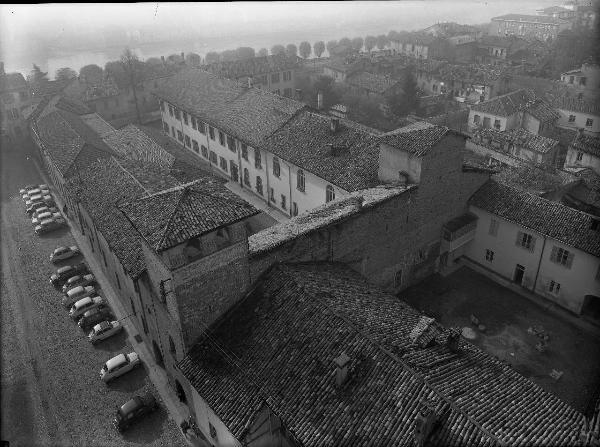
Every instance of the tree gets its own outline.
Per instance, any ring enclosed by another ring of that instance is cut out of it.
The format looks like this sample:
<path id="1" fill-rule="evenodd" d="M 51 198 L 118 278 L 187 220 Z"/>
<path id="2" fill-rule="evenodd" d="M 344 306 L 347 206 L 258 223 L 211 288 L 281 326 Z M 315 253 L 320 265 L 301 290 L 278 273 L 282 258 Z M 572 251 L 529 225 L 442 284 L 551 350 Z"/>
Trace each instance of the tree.
<path id="1" fill-rule="evenodd" d="M 338 43 L 339 46 L 351 47 L 352 43 L 350 39 L 346 37 L 340 39 Z"/>
<path id="2" fill-rule="evenodd" d="M 377 42 L 377 37 L 370 35 L 365 38 L 364 46 L 365 44 L 365 49 L 369 52 L 376 46 Z"/>
<path id="3" fill-rule="evenodd" d="M 146 58 L 145 63 L 148 65 L 162 65 L 162 60 L 159 58 L 155 57 L 151 57 L 147 59 Z"/>
<path id="4" fill-rule="evenodd" d="M 240 47 L 236 49 L 237 59 L 240 60 L 254 58 L 255 56 L 255 52 L 254 48 L 248 47 Z"/>
<path id="5" fill-rule="evenodd" d="M 386 35 L 380 35 L 378 36 L 377 37 L 377 47 L 379 50 L 383 50 L 387 44 L 388 43 L 388 39 Z"/>
<path id="6" fill-rule="evenodd" d="M 417 84 L 413 74 L 413 69 L 409 70 L 407 75 L 402 83 L 401 87 L 387 97 L 387 104 L 394 115 L 399 116 L 405 116 L 415 111 L 418 105 Z"/>
<path id="7" fill-rule="evenodd" d="M 299 48 L 299 52 L 301 57 L 305 59 L 306 59 L 310 56 L 311 52 L 311 46 L 309 42 L 305 41 L 304 41 L 300 43 Z"/>
<path id="8" fill-rule="evenodd" d="M 205 56 L 205 63 L 207 64 L 218 63 L 221 59 L 220 54 L 214 51 L 210 51 L 212 52 L 208 52 Z"/>
<path id="9" fill-rule="evenodd" d="M 361 37 L 356 37 L 352 39 L 351 44 L 352 48 L 357 52 L 361 50 L 363 46 L 364 42 L 363 38 Z"/>
<path id="10" fill-rule="evenodd" d="M 237 59 L 237 52 L 234 50 L 226 50 L 222 52 L 221 53 L 221 60 L 225 62 L 238 60 Z"/>
<path id="11" fill-rule="evenodd" d="M 258 52 L 258 57 L 264 57 L 268 56 L 268 50 L 265 48 L 261 48 Z"/>
<path id="12" fill-rule="evenodd" d="M 99 66 L 95 64 L 91 64 L 85 66 L 80 69 L 79 75 L 81 80 L 86 83 L 90 85 L 94 85 L 99 84 L 102 82 L 104 75 L 103 69 Z"/>
<path id="13" fill-rule="evenodd" d="M 286 46 L 286 50 L 285 52 L 288 57 L 296 57 L 298 52 L 297 46 L 294 44 L 289 44 Z"/>
<path id="14" fill-rule="evenodd" d="M 340 102 L 340 98 L 341 96 L 339 92 L 336 88 L 334 79 L 330 77 L 325 75 L 321 75 L 316 80 L 313 85 L 313 91 L 317 93 L 321 92 L 323 95 L 323 108 L 326 110 L 332 106 Z M 316 93 L 312 99 L 316 104 L 317 97 Z"/>
<path id="15" fill-rule="evenodd" d="M 182 63 L 184 60 L 180 54 L 174 54 L 176 53 L 169 55 L 166 59 L 168 63 L 175 65 Z"/>
<path id="16" fill-rule="evenodd" d="M 271 49 L 271 54 L 274 55 L 285 54 L 286 49 L 285 48 L 283 45 L 277 44 L 278 45 L 274 45 Z"/>
<path id="17" fill-rule="evenodd" d="M 128 84 L 131 88 L 133 93 L 138 123 L 141 123 L 141 119 L 137 95 L 137 84 L 143 80 L 143 63 L 140 62 L 136 54 L 127 47 L 122 54 L 120 61 L 127 76 L 128 80 Z"/>
<path id="18" fill-rule="evenodd" d="M 339 43 L 335 40 L 330 40 L 332 41 L 328 41 L 326 45 L 327 50 L 330 56 L 334 55 L 334 51 L 338 44 Z"/>
<path id="19" fill-rule="evenodd" d="M 39 66 L 33 63 L 33 68 L 28 77 L 27 75 L 27 80 L 32 88 L 33 90 L 37 90 L 49 81 L 47 76 L 47 72 L 42 72 Z"/>
<path id="20" fill-rule="evenodd" d="M 387 36 L 387 41 L 390 42 L 399 39 L 400 35 L 397 31 L 393 30 L 390 30 Z"/>
<path id="21" fill-rule="evenodd" d="M 74 70 L 68 67 L 64 67 L 57 70 L 55 76 L 55 80 L 61 80 L 61 81 L 73 79 L 77 77 L 77 72 Z"/>
<path id="22" fill-rule="evenodd" d="M 325 45 L 323 41 L 317 41 L 316 43 L 315 41 L 313 48 L 315 54 L 319 59 L 323 53 L 325 49 Z"/>
<path id="23" fill-rule="evenodd" d="M 190 52 L 192 53 L 188 53 L 185 57 L 185 60 L 186 64 L 192 67 L 199 67 L 201 64 L 201 59 L 200 55 Z"/>

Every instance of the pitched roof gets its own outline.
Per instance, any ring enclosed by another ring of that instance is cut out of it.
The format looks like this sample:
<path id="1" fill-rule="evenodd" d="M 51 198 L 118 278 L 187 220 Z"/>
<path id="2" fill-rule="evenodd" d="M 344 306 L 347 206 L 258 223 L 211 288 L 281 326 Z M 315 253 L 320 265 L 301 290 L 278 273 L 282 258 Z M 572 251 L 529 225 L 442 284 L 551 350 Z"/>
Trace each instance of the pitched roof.
<path id="1" fill-rule="evenodd" d="M 249 217 L 259 213 L 257 209 L 224 187 L 222 183 L 209 179 L 202 179 L 123 204 L 119 207 L 150 246 L 157 251 L 162 251 L 193 238 Z"/>
<path id="2" fill-rule="evenodd" d="M 412 154 L 419 157 L 423 156 L 445 136 L 449 131 L 448 127 L 439 126 L 423 121 L 419 121 L 404 127 L 385 133 L 380 137 L 380 141 L 384 143 Z"/>
<path id="3" fill-rule="evenodd" d="M 203 70 L 195 69 L 186 69 L 171 77 L 157 89 L 156 95 L 198 118 L 255 147 L 260 147 L 263 143 L 264 139 L 292 117 L 295 113 L 306 106 L 302 103 L 260 89 L 243 87 L 240 83 L 220 78 Z"/>
<path id="4" fill-rule="evenodd" d="M 407 43 L 412 43 L 420 45 L 430 45 L 438 39 L 436 37 L 426 33 L 417 31 L 418 32 L 401 32 L 395 37 L 391 40 L 398 42 Z"/>
<path id="5" fill-rule="evenodd" d="M 24 77 L 21 73 L 16 72 L 14 73 L 6 73 L 0 76 L 0 92 L 5 92 L 27 88 L 29 87 Z"/>
<path id="6" fill-rule="evenodd" d="M 521 225 L 553 239 L 596 256 L 600 256 L 600 233 L 591 229 L 592 216 L 560 204 L 500 183 L 489 179 L 470 199 L 469 204 Z"/>
<path id="7" fill-rule="evenodd" d="M 60 93 L 70 84 L 76 80 L 76 78 L 70 78 L 72 79 L 54 80 L 49 80 L 45 82 L 38 84 L 34 89 L 34 95 L 40 97 L 52 96 Z"/>
<path id="8" fill-rule="evenodd" d="M 600 104 L 596 101 L 590 101 L 566 95 L 562 95 L 564 96 L 559 97 L 554 100 L 553 105 L 557 108 L 569 111 L 585 113 L 600 116 Z"/>
<path id="9" fill-rule="evenodd" d="M 372 186 L 378 183 L 377 177 L 378 161 L 378 146 L 373 134 L 363 129 L 349 125 L 346 121 L 339 121 L 338 129 L 335 133 L 331 131 L 330 124 L 332 118 L 312 111 L 302 111 L 268 138 L 265 143 L 265 148 L 277 156 L 294 164 L 348 191 L 352 191 Z M 333 149 L 327 145 L 333 144 Z"/>
<path id="10" fill-rule="evenodd" d="M 584 133 L 577 133 L 576 137 L 572 142 L 570 146 L 572 149 L 590 154 L 600 158 L 600 137 L 588 135 Z"/>
<path id="11" fill-rule="evenodd" d="M 507 117 L 525 109 L 532 104 L 535 98 L 532 93 L 524 89 L 521 89 L 516 91 L 505 94 L 471 106 L 471 110 L 498 116 Z"/>
<path id="12" fill-rule="evenodd" d="M 298 63 L 297 58 L 293 58 L 282 54 L 250 58 L 241 60 L 220 62 L 204 66 L 203 69 L 216 75 L 232 79 L 237 79 L 241 77 L 249 77 L 287 70 L 292 70 L 298 67 Z"/>
<path id="13" fill-rule="evenodd" d="M 541 121 L 542 123 L 553 122 L 559 119 L 560 115 L 553 107 L 546 102 L 540 99 L 536 99 L 531 105 L 527 106 L 526 111 L 531 115 Z"/>
<path id="14" fill-rule="evenodd" d="M 564 24 L 568 23 L 568 21 L 550 16 L 538 15 L 511 14 L 510 14 L 494 17 L 490 20 L 495 21 L 509 21 L 524 22 L 544 24 L 548 24 L 557 25 Z"/>
<path id="15" fill-rule="evenodd" d="M 385 76 L 364 72 L 360 72 L 350 76 L 346 79 L 346 83 L 352 86 L 364 89 L 379 94 L 383 94 L 390 88 L 399 83 L 399 81 Z"/>
<path id="16" fill-rule="evenodd" d="M 415 421 L 424 401 L 429 400 L 439 416 L 440 425 L 428 439 L 431 445 L 493 445 L 518 441 L 524 444 L 540 443 L 567 444 L 578 443 L 585 417 L 513 370 L 509 365 L 489 355 L 467 342 L 461 340 L 459 353 L 452 352 L 446 344 L 450 331 L 415 310 L 400 300 L 377 289 L 344 264 L 277 265 L 261 279 L 255 292 L 227 313 L 177 366 L 237 439 L 241 441 L 264 404 L 277 415 L 299 445 L 411 445 L 414 439 Z M 342 353 L 349 357 L 349 378 L 342 388 L 335 388 L 335 361 Z"/>
<path id="17" fill-rule="evenodd" d="M 506 144 L 512 144 L 519 147 L 532 150 L 544 154 L 555 148 L 559 143 L 557 140 L 534 134 L 522 128 L 513 129 L 506 131 L 498 131 L 494 129 L 478 128 L 473 131 L 473 139 L 479 144 L 487 145 L 493 141 L 499 143 L 503 146 Z"/>

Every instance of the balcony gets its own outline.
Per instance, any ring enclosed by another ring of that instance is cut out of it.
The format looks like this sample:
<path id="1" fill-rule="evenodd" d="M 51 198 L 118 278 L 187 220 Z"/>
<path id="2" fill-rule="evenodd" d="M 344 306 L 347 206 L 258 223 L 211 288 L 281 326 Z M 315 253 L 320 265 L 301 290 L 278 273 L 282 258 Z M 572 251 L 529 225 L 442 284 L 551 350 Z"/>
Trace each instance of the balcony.
<path id="1" fill-rule="evenodd" d="M 454 219 L 453 219 L 445 224 L 442 229 L 442 240 L 440 250 L 441 253 L 447 252 L 451 252 L 470 242 L 474 238 L 478 217 L 471 213 L 466 213 Z"/>

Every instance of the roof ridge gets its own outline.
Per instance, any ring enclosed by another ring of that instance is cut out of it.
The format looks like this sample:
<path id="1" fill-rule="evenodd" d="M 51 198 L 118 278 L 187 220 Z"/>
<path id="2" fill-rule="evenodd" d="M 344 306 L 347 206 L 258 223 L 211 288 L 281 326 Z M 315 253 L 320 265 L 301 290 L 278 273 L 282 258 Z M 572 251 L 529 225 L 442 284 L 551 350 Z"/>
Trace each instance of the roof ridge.
<path id="1" fill-rule="evenodd" d="M 187 186 L 182 191 L 182 192 L 173 211 L 166 224 L 163 230 L 163 234 L 158 241 L 156 245 L 157 247 L 161 247 L 168 234 L 168 229 L 169 229 L 174 218 L 184 197 L 190 192 Z"/>
<path id="2" fill-rule="evenodd" d="M 149 192 L 136 177 L 123 166 L 121 164 L 117 158 L 113 156 L 111 156 L 111 157 L 120 168 L 126 173 L 143 189 L 146 194 L 149 194 Z"/>

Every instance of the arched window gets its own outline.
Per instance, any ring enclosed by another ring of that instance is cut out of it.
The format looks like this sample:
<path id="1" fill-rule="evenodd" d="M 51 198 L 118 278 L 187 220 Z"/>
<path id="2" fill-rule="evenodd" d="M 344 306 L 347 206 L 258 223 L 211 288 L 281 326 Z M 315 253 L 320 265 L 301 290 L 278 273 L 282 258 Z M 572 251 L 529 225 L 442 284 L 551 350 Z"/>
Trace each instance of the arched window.
<path id="1" fill-rule="evenodd" d="M 326 202 L 329 202 L 335 200 L 335 192 L 333 186 L 329 185 L 327 185 L 326 190 Z"/>
<path id="2" fill-rule="evenodd" d="M 263 195 L 263 187 L 262 178 L 259 176 L 257 176 L 256 179 L 256 191 L 261 195 Z"/>
<path id="3" fill-rule="evenodd" d="M 250 178 L 248 169 L 246 168 L 244 168 L 244 174 L 243 172 L 244 180 L 244 184 L 248 185 L 246 186 L 251 186 L 250 182 Z"/>
<path id="4" fill-rule="evenodd" d="M 297 189 L 300 191 L 304 192 L 305 190 L 305 178 L 304 173 L 302 170 L 298 170 L 297 173 Z"/>

